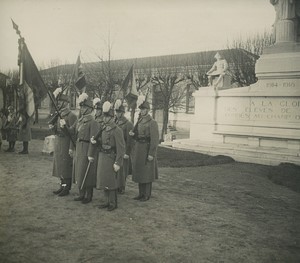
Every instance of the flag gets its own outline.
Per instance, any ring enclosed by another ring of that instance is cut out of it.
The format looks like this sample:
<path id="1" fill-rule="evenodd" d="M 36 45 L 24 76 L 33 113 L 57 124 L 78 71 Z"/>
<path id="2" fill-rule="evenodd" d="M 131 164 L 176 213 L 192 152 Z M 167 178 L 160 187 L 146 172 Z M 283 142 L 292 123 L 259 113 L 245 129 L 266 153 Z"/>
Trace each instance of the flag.
<path id="1" fill-rule="evenodd" d="M 83 69 L 80 58 L 80 54 L 77 59 L 77 61 L 75 67 L 75 83 L 74 83 L 77 88 L 81 91 L 83 90 L 86 85 L 85 73 L 84 75 L 83 70 Z"/>
<path id="2" fill-rule="evenodd" d="M 32 57 L 23 38 L 19 43 L 21 46 L 20 50 L 21 52 L 20 59 L 21 57 L 20 64 L 20 83 L 23 88 L 24 100 L 21 104 L 23 103 L 23 107 L 26 111 L 29 117 L 33 116 L 34 110 L 36 105 L 39 105 L 42 100 L 47 96 L 48 92 L 47 88 L 44 83 Z"/>
<path id="3" fill-rule="evenodd" d="M 133 65 L 132 65 L 129 71 L 122 84 L 122 89 L 125 95 L 125 100 L 126 100 L 129 107 L 130 108 L 131 108 L 135 107 L 138 96 L 138 92 L 137 92 L 135 76 L 133 69 Z"/>
<path id="4" fill-rule="evenodd" d="M 23 85 L 24 91 L 25 109 L 26 111 L 28 116 L 30 117 L 34 115 L 35 109 L 34 96 L 33 92 L 25 80 Z"/>

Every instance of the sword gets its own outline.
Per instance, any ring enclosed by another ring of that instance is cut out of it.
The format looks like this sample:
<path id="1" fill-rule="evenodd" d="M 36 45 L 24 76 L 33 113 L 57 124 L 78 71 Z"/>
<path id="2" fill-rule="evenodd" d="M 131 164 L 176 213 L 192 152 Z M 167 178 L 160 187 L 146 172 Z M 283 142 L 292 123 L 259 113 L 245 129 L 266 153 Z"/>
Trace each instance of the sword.
<path id="1" fill-rule="evenodd" d="M 86 180 L 86 178 L 90 168 L 91 162 L 89 161 L 85 174 L 81 185 L 80 190 L 82 190 L 85 182 Z"/>

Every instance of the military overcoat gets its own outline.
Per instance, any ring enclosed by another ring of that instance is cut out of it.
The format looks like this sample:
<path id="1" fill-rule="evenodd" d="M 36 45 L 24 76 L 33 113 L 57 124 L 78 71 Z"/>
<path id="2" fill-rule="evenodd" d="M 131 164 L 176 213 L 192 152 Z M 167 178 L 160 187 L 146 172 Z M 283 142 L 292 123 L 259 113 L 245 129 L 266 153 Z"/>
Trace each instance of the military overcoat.
<path id="1" fill-rule="evenodd" d="M 116 190 L 118 187 L 117 178 L 117 174 L 113 168 L 113 164 L 115 163 L 121 167 L 123 163 L 123 158 L 125 151 L 125 144 L 122 131 L 113 121 L 105 126 L 104 125 L 98 147 L 99 149 L 98 159 L 97 176 L 97 189 L 105 190 Z"/>
<path id="2" fill-rule="evenodd" d="M 137 183 L 148 183 L 152 182 L 156 179 L 158 179 L 158 173 L 157 160 L 156 155 L 159 142 L 159 136 L 158 125 L 156 121 L 149 115 L 148 115 L 138 120 L 137 126 L 135 130 L 135 134 L 133 138 L 135 141 L 132 152 L 132 180 Z M 155 158 L 151 161 L 147 161 L 148 154 Z"/>
<path id="3" fill-rule="evenodd" d="M 122 116 L 121 118 L 116 120 L 116 124 L 122 129 L 125 145 L 125 154 L 129 156 L 129 158 L 127 159 L 123 159 L 123 165 L 119 171 L 118 174 L 118 183 L 119 187 L 125 186 L 125 179 L 127 178 L 129 171 L 129 167 L 131 164 L 131 159 L 130 161 L 133 142 L 133 138 L 129 135 L 129 131 L 133 130 L 133 125 L 126 117 Z"/>
<path id="4" fill-rule="evenodd" d="M 53 170 L 52 175 L 61 179 L 68 179 L 72 178 L 72 165 L 73 161 L 69 154 L 69 149 L 72 145 L 72 142 L 70 136 L 73 136 L 74 141 L 74 134 L 67 133 L 66 129 L 60 127 L 60 119 L 59 117 L 53 128 L 55 134 L 54 147 L 54 155 Z M 73 126 L 77 119 L 76 115 L 68 109 L 64 109 L 61 114 L 62 118 L 66 121 L 66 125 L 69 127 Z"/>
<path id="5" fill-rule="evenodd" d="M 26 118 L 23 114 L 21 115 L 22 119 L 19 123 L 19 129 L 18 136 L 18 140 L 24 142 L 28 142 L 32 139 L 31 130 L 31 126 L 33 122 L 32 117 Z"/>
<path id="6" fill-rule="evenodd" d="M 99 124 L 95 121 L 93 116 L 89 114 L 90 115 L 84 115 L 80 117 L 73 127 L 75 126 L 76 148 L 74 157 L 74 161 L 73 174 L 75 181 L 78 185 L 79 189 L 81 187 L 89 163 L 88 156 L 95 158 L 96 149 L 95 145 L 91 144 L 90 140 L 92 136 L 96 136 L 99 129 Z M 90 167 L 85 180 L 84 187 L 96 187 L 96 163 L 95 165 L 96 160 L 90 164 Z"/>

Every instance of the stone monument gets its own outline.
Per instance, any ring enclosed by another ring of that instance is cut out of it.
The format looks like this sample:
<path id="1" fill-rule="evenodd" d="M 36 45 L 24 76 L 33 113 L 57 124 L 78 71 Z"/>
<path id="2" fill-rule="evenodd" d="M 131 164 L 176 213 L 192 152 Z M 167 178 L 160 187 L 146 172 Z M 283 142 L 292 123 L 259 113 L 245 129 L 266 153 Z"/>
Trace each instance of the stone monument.
<path id="1" fill-rule="evenodd" d="M 300 0 L 269 0 L 276 10 L 276 17 L 274 25 L 274 32 L 275 44 L 265 49 L 256 64 L 255 71 L 258 81 L 254 84 L 247 87 L 232 88 L 223 90 L 217 89 L 213 86 L 201 88 L 193 94 L 195 98 L 195 115 L 191 123 L 190 140 L 178 140 L 173 142 L 173 147 L 189 149 L 213 155 L 221 154 L 231 156 L 237 161 L 276 165 L 283 162 L 300 164 L 300 65 L 299 10 Z"/>

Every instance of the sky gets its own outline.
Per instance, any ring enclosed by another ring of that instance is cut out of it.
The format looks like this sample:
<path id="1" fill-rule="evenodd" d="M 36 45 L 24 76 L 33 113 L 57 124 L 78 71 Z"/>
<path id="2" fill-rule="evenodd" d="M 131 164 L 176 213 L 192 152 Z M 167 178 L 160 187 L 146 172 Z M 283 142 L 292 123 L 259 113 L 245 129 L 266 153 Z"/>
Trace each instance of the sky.
<path id="1" fill-rule="evenodd" d="M 32 56 L 39 68 L 47 68 L 54 64 L 75 63 L 80 51 L 82 62 L 99 61 L 99 57 L 106 59 L 108 55 L 108 46 L 111 45 L 111 59 L 122 59 L 188 53 L 222 49 L 227 47 L 227 43 L 240 37 L 244 37 L 270 30 L 275 19 L 275 11 L 269 0 L 113 0 L 0 0 L 0 31 L 1 37 L 0 60 L 0 72 L 5 72 L 10 69 L 17 69 L 18 43 L 18 37 L 12 26 L 11 18 L 17 24 Z"/>

